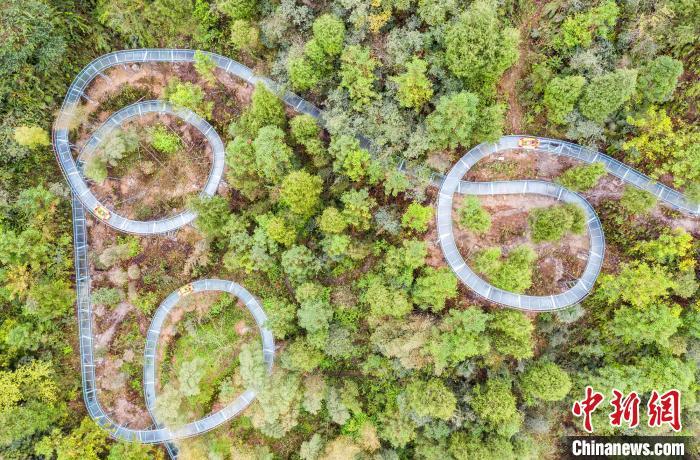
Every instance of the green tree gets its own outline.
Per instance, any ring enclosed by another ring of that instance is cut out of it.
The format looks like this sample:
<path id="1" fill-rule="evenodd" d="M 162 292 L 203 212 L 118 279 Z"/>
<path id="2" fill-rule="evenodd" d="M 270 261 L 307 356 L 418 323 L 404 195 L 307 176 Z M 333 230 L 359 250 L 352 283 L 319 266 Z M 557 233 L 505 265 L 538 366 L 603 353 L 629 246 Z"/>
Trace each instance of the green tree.
<path id="1" fill-rule="evenodd" d="M 311 251 L 305 246 L 296 245 L 285 251 L 282 255 L 282 267 L 289 278 L 293 283 L 300 284 L 310 279 L 319 273 L 321 267 L 321 263 Z"/>
<path id="2" fill-rule="evenodd" d="M 164 457 L 161 450 L 151 445 L 146 445 L 134 442 L 117 442 L 111 446 L 107 460 L 163 460 Z"/>
<path id="3" fill-rule="evenodd" d="M 254 22 L 243 19 L 237 19 L 232 22 L 230 29 L 231 32 L 229 42 L 236 51 L 241 52 L 245 52 L 252 55 L 259 51 L 262 46 L 259 27 Z"/>
<path id="4" fill-rule="evenodd" d="M 565 124 L 567 120 L 567 116 L 572 112 L 586 82 L 585 78 L 581 76 L 575 75 L 576 76 L 556 77 L 549 82 L 545 88 L 543 102 L 547 112 L 548 119 L 552 122 L 558 124 Z"/>
<path id="5" fill-rule="evenodd" d="M 532 284 L 533 264 L 537 257 L 534 251 L 527 246 L 521 245 L 511 250 L 504 262 L 501 257 L 501 249 L 497 247 L 487 248 L 476 252 L 472 260 L 476 272 L 484 274 L 491 282 L 496 287 L 509 291 L 519 293 L 523 292 L 529 288 Z"/>
<path id="6" fill-rule="evenodd" d="M 178 372 L 178 381 L 181 394 L 187 397 L 190 396 L 198 396 L 201 392 L 201 382 L 205 375 L 206 369 L 205 370 L 206 361 L 200 357 L 196 357 L 192 359 L 181 363 Z"/>
<path id="7" fill-rule="evenodd" d="M 334 207 L 327 207 L 318 219 L 318 224 L 321 231 L 327 234 L 338 234 L 343 232 L 348 227 L 348 223 L 341 211 Z"/>
<path id="8" fill-rule="evenodd" d="M 195 197 L 188 201 L 188 207 L 197 213 L 197 219 L 195 222 L 196 227 L 206 236 L 210 238 L 222 237 L 231 214 L 228 202 L 222 196 L 216 195 L 211 197 Z"/>
<path id="9" fill-rule="evenodd" d="M 268 297 L 263 300 L 263 308 L 267 314 L 268 318 L 264 325 L 272 331 L 276 338 L 283 339 L 288 336 L 292 335 L 297 331 L 297 327 L 295 323 L 297 306 L 293 303 L 278 297 Z"/>
<path id="10" fill-rule="evenodd" d="M 458 212 L 459 220 L 459 225 L 472 231 L 477 234 L 482 234 L 489 231 L 491 227 L 491 217 L 487 210 L 482 207 L 478 198 L 474 196 L 468 196 L 464 198 Z"/>
<path id="11" fill-rule="evenodd" d="M 432 357 L 434 363 L 436 375 L 440 375 L 446 368 L 460 363 L 467 358 L 486 354 L 490 349 L 490 340 L 485 333 L 490 316 L 483 312 L 477 307 L 472 307 L 464 310 L 450 310 L 449 315 L 443 319 L 439 325 L 432 330 L 432 336 L 426 345 L 424 353 Z"/>
<path id="12" fill-rule="evenodd" d="M 489 460 L 498 460 L 508 458 L 521 458 L 514 454 L 512 445 L 507 438 L 499 435 L 492 435 L 488 436 L 484 439 L 477 434 L 467 434 L 463 431 L 456 431 L 450 436 L 449 443 L 449 452 L 455 460 L 468 460 L 472 459 Z"/>
<path id="13" fill-rule="evenodd" d="M 607 119 L 611 114 L 621 108 L 630 98 L 635 93 L 637 77 L 637 71 L 633 69 L 619 69 L 593 78 L 584 89 L 581 97 L 579 101 L 579 109 L 582 115 L 596 122 L 601 123 Z"/>
<path id="14" fill-rule="evenodd" d="M 250 19 L 256 14 L 258 3 L 254 0 L 216 0 L 216 8 L 224 14 L 233 20 L 242 19 Z"/>
<path id="15" fill-rule="evenodd" d="M 217 81 L 215 73 L 216 66 L 215 62 L 211 56 L 202 52 L 199 50 L 195 52 L 194 59 L 194 66 L 197 73 L 206 83 L 213 85 Z"/>
<path id="16" fill-rule="evenodd" d="M 630 307 L 624 306 L 616 309 L 610 327 L 611 332 L 622 340 L 626 345 L 633 344 L 639 345 L 656 344 L 661 347 L 666 348 L 670 347 L 669 338 L 676 333 L 682 322 L 680 317 L 681 309 L 678 305 L 670 305 L 663 302 L 654 302 L 640 307 Z"/>
<path id="17" fill-rule="evenodd" d="M 671 290 L 678 286 L 663 267 L 655 265 L 651 266 L 643 262 L 639 263 L 622 263 L 620 272 L 616 275 L 603 274 L 599 279 L 599 287 L 596 293 L 597 297 L 612 305 L 622 301 L 630 304 L 635 307 L 642 308 L 668 296 Z"/>
<path id="18" fill-rule="evenodd" d="M 55 84 L 48 77 L 55 73 L 57 66 L 65 65 L 66 48 L 69 38 L 66 24 L 54 5 L 43 1 L 31 0 L 10 0 L 3 3 L 3 13 L 0 17 L 0 30 L 4 31 L 2 44 L 0 48 L 0 104 L 5 108 L 16 107 L 20 104 L 37 111 L 48 109 L 49 105 L 44 100 L 54 96 L 53 91 L 45 91 Z M 32 102 L 28 104 L 26 95 L 32 95 Z"/>
<path id="19" fill-rule="evenodd" d="M 531 321 L 526 315 L 521 312 L 513 310 L 498 310 L 491 318 L 488 324 L 488 331 L 491 339 L 491 343 L 496 351 L 502 354 L 511 356 L 517 359 L 532 358 L 534 345 L 532 335 L 534 327 Z"/>
<path id="20" fill-rule="evenodd" d="M 19 126 L 14 129 L 14 139 L 19 145 L 33 149 L 50 145 L 50 141 L 48 133 L 43 128 L 36 126 Z"/>
<path id="21" fill-rule="evenodd" d="M 412 297 L 415 304 L 420 308 L 424 310 L 430 309 L 434 312 L 438 312 L 444 309 L 446 301 L 457 296 L 457 279 L 450 269 L 443 267 L 439 269 L 429 267 L 425 270 L 425 274 L 417 279 L 413 288 Z"/>
<path id="22" fill-rule="evenodd" d="M 529 405 L 534 405 L 539 401 L 561 401 L 566 397 L 571 389 L 572 385 L 571 379 L 567 373 L 554 363 L 550 361 L 538 360 L 527 366 L 520 378 L 519 386 L 523 396 L 523 400 Z"/>
<path id="23" fill-rule="evenodd" d="M 150 131 L 151 141 L 151 146 L 157 151 L 168 154 L 174 154 L 183 146 L 179 136 L 175 133 L 168 130 L 168 128 L 163 125 L 159 125 Z"/>
<path id="24" fill-rule="evenodd" d="M 588 165 L 584 165 L 574 166 L 568 169 L 557 178 L 556 182 L 569 189 L 577 192 L 586 191 L 596 186 L 601 177 L 607 173 L 604 163 L 596 162 Z"/>
<path id="25" fill-rule="evenodd" d="M 330 301 L 330 289 L 319 284 L 315 283 L 305 283 L 296 288 L 296 297 L 301 307 L 297 311 L 298 322 L 301 327 L 312 333 L 319 331 L 327 330 L 329 324 L 333 315 L 333 310 Z"/>
<path id="26" fill-rule="evenodd" d="M 281 129 L 275 126 L 265 126 L 258 131 L 258 134 L 253 142 L 253 146 L 255 153 L 255 163 L 258 170 L 258 175 L 268 183 L 275 184 L 281 182 L 286 172 L 291 168 L 292 164 L 293 153 L 291 149 L 285 142 L 285 134 Z"/>
<path id="27" fill-rule="evenodd" d="M 402 107 L 412 108 L 418 111 L 430 100 L 433 94 L 432 83 L 426 76 L 427 68 L 427 64 L 424 60 L 417 58 L 413 58 L 413 60 L 406 64 L 406 70 L 403 74 L 390 78 L 397 84 L 397 91 L 396 98 Z"/>
<path id="28" fill-rule="evenodd" d="M 229 132 L 232 136 L 240 136 L 249 139 L 254 139 L 258 136 L 258 132 L 265 126 L 273 126 L 282 129 L 286 127 L 286 118 L 284 106 L 281 100 L 263 84 L 256 85 L 251 99 L 251 103 L 237 120 L 230 125 Z"/>
<path id="29" fill-rule="evenodd" d="M 50 436 L 44 438 L 35 446 L 36 453 L 52 459 L 54 453 L 59 460 L 77 460 L 81 459 L 90 460 L 99 460 L 106 451 L 108 433 L 99 427 L 90 418 L 86 417 L 81 422 L 80 426 L 74 430 L 67 436 L 62 433 L 60 429 L 54 429 Z"/>
<path id="30" fill-rule="evenodd" d="M 683 72 L 683 66 L 682 62 L 667 56 L 658 56 L 654 60 L 650 61 L 640 68 L 639 72 L 637 90 L 641 97 L 652 103 L 660 103 L 669 99 L 673 93 L 677 85 L 679 78 Z"/>
<path id="31" fill-rule="evenodd" d="M 427 231 L 428 227 L 433 215 L 433 209 L 429 206 L 424 206 L 416 202 L 412 202 L 407 208 L 404 214 L 403 214 L 401 223 L 403 228 L 415 231 L 419 233 L 423 233 Z"/>
<path id="32" fill-rule="evenodd" d="M 457 5 L 455 0 L 419 0 L 417 11 L 418 15 L 424 22 L 430 26 L 438 26 L 444 24 L 448 13 L 454 11 Z"/>
<path id="33" fill-rule="evenodd" d="M 368 151 L 361 148 L 358 140 L 354 137 L 346 135 L 340 135 L 332 139 L 328 149 L 330 154 L 336 158 L 333 165 L 334 171 L 339 172 L 345 175 L 353 181 L 360 181 L 369 175 L 372 164 L 372 160 Z"/>
<path id="34" fill-rule="evenodd" d="M 376 205 L 376 200 L 370 196 L 367 189 L 361 189 L 359 190 L 351 190 L 344 193 L 341 197 L 341 201 L 344 205 L 342 214 L 347 224 L 360 231 L 368 230 L 370 226 L 372 216 L 371 211 Z"/>
<path id="35" fill-rule="evenodd" d="M 311 61 L 303 55 L 297 56 L 290 56 L 287 62 L 287 71 L 292 88 L 297 91 L 307 91 L 318 86 L 324 76 L 318 68 L 314 66 L 312 61 Z"/>
<path id="36" fill-rule="evenodd" d="M 205 93 L 203 88 L 194 83 L 188 82 L 184 82 L 174 79 L 169 82 L 165 90 L 165 99 L 174 105 L 180 107 L 188 108 L 204 118 L 212 118 L 213 102 L 205 101 Z"/>
<path id="37" fill-rule="evenodd" d="M 554 41 L 555 45 L 561 48 L 568 49 L 579 47 L 585 48 L 590 47 L 593 41 L 594 37 L 608 38 L 608 36 L 614 29 L 619 13 L 619 8 L 614 0 L 607 0 L 602 3 L 588 10 L 579 12 L 573 15 L 567 17 L 561 25 L 560 34 Z"/>
<path id="38" fill-rule="evenodd" d="M 296 229 L 290 224 L 288 220 L 281 216 L 271 216 L 264 225 L 267 233 L 271 239 L 287 247 L 291 246 L 296 241 L 297 235 Z"/>
<path id="39" fill-rule="evenodd" d="M 280 358 L 280 362 L 282 367 L 289 370 L 294 371 L 307 373 L 312 371 L 318 367 L 323 358 L 323 353 L 314 348 L 304 339 L 296 339 L 285 348 Z M 306 318 L 306 311 L 304 311 L 301 317 Z"/>
<path id="40" fill-rule="evenodd" d="M 369 306 L 372 316 L 379 318 L 385 316 L 402 317 L 409 313 L 413 307 L 406 294 L 403 290 L 392 287 L 381 276 L 375 275 L 371 275 L 362 282 L 363 290 L 361 300 Z"/>
<path id="41" fill-rule="evenodd" d="M 531 210 L 529 218 L 533 242 L 553 241 L 559 241 L 569 232 L 576 234 L 582 234 L 585 230 L 585 215 L 583 210 L 578 206 L 571 203 L 561 205 L 557 205 L 546 208 L 538 208 Z"/>
<path id="42" fill-rule="evenodd" d="M 441 97 L 434 110 L 426 119 L 426 125 L 430 144 L 436 149 L 454 149 L 460 146 L 467 146 L 471 143 L 473 129 L 477 118 L 479 98 L 474 94 L 465 91 Z"/>
<path id="43" fill-rule="evenodd" d="M 486 381 L 486 383 L 475 388 L 473 392 L 470 405 L 482 424 L 490 431 L 506 437 L 510 437 L 518 431 L 523 420 L 523 415 L 517 410 L 516 399 L 511 390 L 511 383 L 505 379 L 499 378 L 491 378 Z"/>
<path id="44" fill-rule="evenodd" d="M 356 45 L 349 45 L 343 51 L 341 57 L 340 77 L 341 77 L 340 87 L 347 90 L 354 110 L 358 111 L 362 111 L 375 99 L 379 97 L 378 93 L 374 89 L 374 85 L 376 78 L 374 72 L 378 63 L 370 54 L 370 49 Z"/>
<path id="45" fill-rule="evenodd" d="M 303 170 L 292 172 L 286 176 L 282 183 L 280 191 L 280 199 L 281 203 L 289 207 L 292 212 L 298 215 L 305 217 L 312 216 L 319 206 L 321 201 L 320 196 L 322 191 L 323 181 L 320 177 L 314 176 Z"/>
<path id="46" fill-rule="evenodd" d="M 323 14 L 315 19 L 312 28 L 314 38 L 325 54 L 329 56 L 339 56 L 343 48 L 343 44 L 345 37 L 346 30 L 343 21 L 337 17 L 331 14 Z"/>
<path id="47" fill-rule="evenodd" d="M 459 16 L 457 20 L 447 27 L 444 40 L 445 44 L 445 61 L 448 68 L 454 75 L 463 79 L 467 88 L 480 94 L 492 95 L 496 83 L 506 69 L 515 63 L 518 57 L 519 34 L 516 29 L 504 26 L 499 19 L 494 3 L 487 0 L 477 0 L 469 5 L 466 11 Z"/>
<path id="48" fill-rule="evenodd" d="M 456 408 L 456 398 L 454 394 L 450 389 L 446 387 L 442 380 L 433 378 L 427 381 L 419 380 L 414 380 L 407 385 L 404 393 L 407 405 L 410 411 L 414 412 L 419 417 L 428 417 L 446 420 L 450 419 Z"/>

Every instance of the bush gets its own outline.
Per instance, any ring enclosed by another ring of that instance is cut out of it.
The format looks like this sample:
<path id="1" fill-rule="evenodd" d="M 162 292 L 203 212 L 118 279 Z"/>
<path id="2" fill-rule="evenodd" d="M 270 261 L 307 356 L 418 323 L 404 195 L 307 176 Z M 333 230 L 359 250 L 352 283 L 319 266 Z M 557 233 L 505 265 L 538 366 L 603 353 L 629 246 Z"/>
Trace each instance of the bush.
<path id="1" fill-rule="evenodd" d="M 625 210 L 634 215 L 647 214 L 655 207 L 657 200 L 653 195 L 646 191 L 630 185 L 626 185 L 622 196 L 620 200 L 620 204 Z"/>
<path id="2" fill-rule="evenodd" d="M 556 179 L 556 182 L 569 189 L 577 192 L 586 191 L 596 186 L 600 178 L 606 174 L 606 169 L 604 164 L 600 162 L 596 162 L 589 165 L 585 165 L 575 166 L 568 169 Z"/>
<path id="3" fill-rule="evenodd" d="M 458 212 L 460 226 L 470 230 L 478 234 L 482 234 L 488 231 L 491 227 L 491 215 L 482 207 L 478 198 L 474 196 L 467 196 L 464 200 Z"/>
<path id="4" fill-rule="evenodd" d="M 168 154 L 172 154 L 178 151 L 182 146 L 181 140 L 177 134 L 169 131 L 167 127 L 163 125 L 159 125 L 151 131 L 151 146 L 157 151 Z"/>
<path id="5" fill-rule="evenodd" d="M 123 291 L 115 288 L 108 288 L 104 287 L 95 290 L 92 294 L 92 302 L 95 304 L 100 304 L 109 306 L 113 306 L 120 302 L 123 298 Z"/>
<path id="6" fill-rule="evenodd" d="M 98 184 L 103 184 L 108 177 L 107 164 L 101 157 L 97 155 L 92 155 L 86 162 L 83 168 L 84 173 L 86 177 L 92 180 Z"/>
<path id="7" fill-rule="evenodd" d="M 165 92 L 165 98 L 172 104 L 179 107 L 183 107 L 193 111 L 204 118 L 212 118 L 213 103 L 205 101 L 205 94 L 203 88 L 191 82 L 181 82 L 176 79 L 168 83 Z"/>
<path id="8" fill-rule="evenodd" d="M 572 204 L 564 204 L 551 207 L 534 209 L 530 214 L 530 223 L 533 241 L 537 242 L 550 241 L 558 241 L 569 232 L 579 234 L 583 232 L 585 228 L 585 215 L 582 209 L 576 205 Z"/>
<path id="9" fill-rule="evenodd" d="M 519 246 L 511 251 L 507 258 L 504 261 L 501 256 L 501 249 L 497 247 L 488 248 L 477 252 L 474 256 L 472 260 L 475 271 L 482 274 L 487 277 L 492 284 L 497 287 L 512 292 L 521 293 L 528 289 L 532 284 L 532 280 L 533 264 L 536 258 L 535 252 L 530 248 L 526 246 Z"/>

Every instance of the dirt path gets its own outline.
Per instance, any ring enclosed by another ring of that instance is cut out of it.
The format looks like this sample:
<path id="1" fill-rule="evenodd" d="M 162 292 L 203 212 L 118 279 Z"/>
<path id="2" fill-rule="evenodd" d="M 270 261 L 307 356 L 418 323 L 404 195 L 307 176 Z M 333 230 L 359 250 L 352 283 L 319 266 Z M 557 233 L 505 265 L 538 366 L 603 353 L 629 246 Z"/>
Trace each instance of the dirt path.
<path id="1" fill-rule="evenodd" d="M 498 86 L 498 92 L 506 97 L 508 104 L 508 109 L 505 122 L 505 132 L 516 134 L 523 134 L 523 109 L 518 99 L 518 85 L 523 79 L 527 61 L 530 50 L 528 46 L 529 41 L 521 38 L 528 35 L 532 26 L 538 22 L 541 15 L 543 7 L 546 2 L 537 2 L 535 11 L 530 15 L 523 19 L 518 28 L 521 39 L 519 49 L 519 57 L 515 64 L 505 72 Z"/>

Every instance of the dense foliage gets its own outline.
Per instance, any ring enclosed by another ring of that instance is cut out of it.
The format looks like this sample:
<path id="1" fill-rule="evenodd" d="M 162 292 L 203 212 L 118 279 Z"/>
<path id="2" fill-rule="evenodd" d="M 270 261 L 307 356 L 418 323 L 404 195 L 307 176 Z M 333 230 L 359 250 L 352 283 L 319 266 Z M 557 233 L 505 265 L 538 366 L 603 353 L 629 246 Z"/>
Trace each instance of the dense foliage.
<path id="1" fill-rule="evenodd" d="M 698 222 L 658 206 L 654 197 L 610 182 L 600 164 L 567 166 L 556 181 L 591 197 L 604 225 L 609 254 L 593 294 L 583 302 L 561 312 L 530 315 L 486 304 L 460 285 L 440 257 L 433 220 L 435 193 L 429 186 L 431 168 L 441 173 L 470 147 L 511 132 L 550 136 L 595 147 L 700 200 L 700 134 L 697 127 L 700 62 L 697 43 L 700 13 L 694 3 L 680 0 L 575 2 L 414 0 L 313 2 L 234 0 L 7 0 L 0 8 L 0 415 L 0 458 L 121 459 L 164 458 L 163 448 L 114 442 L 89 419 L 82 401 L 74 301 L 70 196 L 50 147 L 50 124 L 73 76 L 94 57 L 116 49 L 152 46 L 203 49 L 233 57 L 322 107 L 324 126 L 285 107 L 276 94 L 259 84 L 253 91 L 226 88 L 212 63 L 201 54 L 185 79 L 170 78 L 160 96 L 209 120 L 226 143 L 226 185 L 215 198 L 190 200 L 201 236 L 190 277 L 213 271 L 217 278 L 235 279 L 261 299 L 279 347 L 273 374 L 267 376 L 258 340 L 227 348 L 234 319 L 216 310 L 179 330 L 194 332 L 174 349 L 186 357 L 173 374 L 179 385 L 163 386 L 158 409 L 167 421 L 181 424 L 185 409 L 234 394 L 240 387 L 255 388 L 259 397 L 243 415 L 216 431 L 181 443 L 181 458 L 442 458 L 559 458 L 563 436 L 581 430 L 569 409 L 588 384 L 610 397 L 613 388 L 642 395 L 675 388 L 683 392 L 683 434 L 693 435 L 700 428 L 696 363 L 700 348 L 700 295 L 698 289 Z M 113 312 L 124 304 L 130 313 L 120 325 L 141 348 L 149 316 L 162 298 L 154 291 L 133 297 L 127 283 L 140 279 L 147 288 L 173 276 L 164 260 L 158 274 L 145 278 L 128 263 L 141 255 L 136 241 L 112 238 L 90 262 L 110 272 L 114 286 L 94 289 L 93 300 L 100 311 Z M 465 257 L 478 274 L 502 289 L 524 293 L 535 284 L 538 254 L 529 244 L 485 245 Z M 147 145 L 166 156 L 183 145 L 161 126 L 146 133 L 117 132 L 102 153 L 84 165 L 86 175 L 98 184 L 149 135 Z M 528 239 L 553 245 L 584 229 L 582 210 L 569 206 L 555 206 L 530 213 Z M 477 197 L 464 197 L 454 222 L 479 238 L 496 226 Z M 235 356 L 240 381 L 213 382 L 207 378 L 225 356 Z M 131 364 L 130 384 L 141 390 L 140 358 Z M 613 431 L 601 409 L 594 420 L 597 432 Z M 629 434 L 664 433 L 641 424 Z M 367 146 L 355 137 L 361 133 L 372 142 Z M 396 170 L 403 159 L 410 174 Z M 100 121 L 85 117 L 90 130 Z M 600 192 L 603 183 L 618 195 Z M 219 317 L 229 329 L 214 327 Z"/>

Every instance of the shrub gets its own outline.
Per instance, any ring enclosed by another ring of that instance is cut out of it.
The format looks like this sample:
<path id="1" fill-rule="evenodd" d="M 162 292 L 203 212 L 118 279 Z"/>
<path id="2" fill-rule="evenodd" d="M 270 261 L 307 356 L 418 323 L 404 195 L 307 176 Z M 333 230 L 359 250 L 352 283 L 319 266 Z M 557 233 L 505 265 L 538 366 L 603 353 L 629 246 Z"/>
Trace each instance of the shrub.
<path id="1" fill-rule="evenodd" d="M 533 264 L 536 258 L 535 252 L 530 248 L 526 246 L 519 246 L 511 251 L 507 258 L 504 261 L 501 256 L 501 249 L 496 247 L 485 249 L 477 252 L 472 259 L 475 271 L 486 276 L 493 285 L 499 288 L 509 291 L 519 293 L 523 292 L 529 288 L 532 284 L 532 280 Z"/>
<path id="2" fill-rule="evenodd" d="M 464 200 L 458 212 L 460 226 L 469 229 L 475 233 L 480 234 L 487 232 L 491 227 L 491 215 L 482 207 L 478 198 L 474 196 L 467 196 Z"/>
<path id="3" fill-rule="evenodd" d="M 113 306 L 120 302 L 123 298 L 123 291 L 115 288 L 108 288 L 104 287 L 95 290 L 92 294 L 92 300 L 94 304 L 100 304 L 109 306 Z"/>
<path id="4" fill-rule="evenodd" d="M 178 151 L 182 146 L 181 140 L 177 134 L 169 131 L 167 127 L 163 125 L 159 125 L 151 131 L 151 146 L 157 151 L 168 154 L 172 154 Z"/>
<path id="5" fill-rule="evenodd" d="M 657 200 L 653 195 L 646 191 L 642 190 L 630 185 L 626 185 L 622 196 L 620 200 L 620 204 L 625 210 L 634 215 L 647 214 L 655 207 Z"/>
<path id="6" fill-rule="evenodd" d="M 205 100 L 205 94 L 203 88 L 191 82 L 181 82 L 176 79 L 168 83 L 165 92 L 165 98 L 173 105 L 190 109 L 202 117 L 207 118 L 212 118 L 213 103 Z"/>
<path id="7" fill-rule="evenodd" d="M 577 192 L 586 191 L 596 186 L 600 178 L 607 172 L 604 164 L 600 162 L 596 162 L 589 165 L 585 165 L 575 166 L 568 169 L 557 178 L 556 182 L 569 189 Z"/>
<path id="8" fill-rule="evenodd" d="M 530 214 L 530 223 L 533 241 L 537 242 L 550 241 L 558 241 L 569 232 L 579 234 L 584 231 L 585 219 L 585 215 L 582 209 L 576 205 L 572 204 L 566 204 L 564 205 L 558 205 L 547 208 L 542 208 L 534 209 Z"/>

